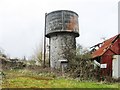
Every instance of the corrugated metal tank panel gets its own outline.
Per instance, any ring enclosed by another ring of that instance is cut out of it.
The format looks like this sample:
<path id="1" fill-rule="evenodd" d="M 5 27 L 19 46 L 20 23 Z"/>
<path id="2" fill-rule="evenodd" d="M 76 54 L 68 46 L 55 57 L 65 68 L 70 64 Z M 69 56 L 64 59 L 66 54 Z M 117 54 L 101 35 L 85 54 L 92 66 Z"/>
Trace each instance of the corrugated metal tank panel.
<path id="1" fill-rule="evenodd" d="M 58 33 L 61 32 L 59 33 L 64 32 L 70 32 L 74 33 L 77 38 L 79 35 L 79 29 L 78 18 L 78 14 L 72 11 L 64 10 L 60 10 L 58 11 L 54 11 L 50 13 L 49 12 L 46 16 L 46 35 L 48 38 L 51 34 L 56 33 Z"/>

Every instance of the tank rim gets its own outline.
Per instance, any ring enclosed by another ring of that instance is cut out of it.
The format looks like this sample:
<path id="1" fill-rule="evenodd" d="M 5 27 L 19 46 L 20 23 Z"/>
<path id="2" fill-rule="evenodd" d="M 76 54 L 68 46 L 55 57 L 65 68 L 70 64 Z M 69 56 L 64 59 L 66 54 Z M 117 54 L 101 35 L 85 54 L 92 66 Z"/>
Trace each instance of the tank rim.
<path id="1" fill-rule="evenodd" d="M 71 10 L 57 10 L 50 12 L 45 15 L 48 16 L 48 15 L 56 12 L 60 12 L 64 11 L 71 12 L 77 15 L 78 17 L 79 15 L 77 13 Z"/>
<path id="2" fill-rule="evenodd" d="M 61 32 L 54 32 L 46 33 L 45 37 L 46 36 L 48 38 L 49 38 L 55 34 L 61 34 L 66 33 L 69 34 L 67 33 L 73 34 L 76 36 L 74 37 L 79 37 L 81 35 L 77 32 L 71 32 L 63 31 Z"/>

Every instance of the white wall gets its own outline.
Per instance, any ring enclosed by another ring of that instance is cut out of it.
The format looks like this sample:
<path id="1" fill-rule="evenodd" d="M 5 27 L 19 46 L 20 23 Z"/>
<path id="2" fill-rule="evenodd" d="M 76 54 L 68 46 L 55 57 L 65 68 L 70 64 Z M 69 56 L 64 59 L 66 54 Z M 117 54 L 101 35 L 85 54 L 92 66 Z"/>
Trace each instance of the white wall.
<path id="1" fill-rule="evenodd" d="M 120 55 L 115 55 L 113 56 L 112 67 L 112 77 L 116 79 L 118 79 L 120 76 Z"/>

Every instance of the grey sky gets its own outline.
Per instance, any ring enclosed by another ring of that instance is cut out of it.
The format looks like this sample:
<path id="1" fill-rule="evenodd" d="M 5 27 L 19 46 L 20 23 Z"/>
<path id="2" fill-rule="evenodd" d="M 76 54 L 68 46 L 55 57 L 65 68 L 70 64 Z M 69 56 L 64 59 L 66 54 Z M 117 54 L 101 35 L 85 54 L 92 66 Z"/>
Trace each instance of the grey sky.
<path id="1" fill-rule="evenodd" d="M 89 47 L 102 41 L 102 37 L 110 38 L 118 33 L 118 1 L 120 0 L 0 0 L 0 47 L 4 49 L 7 54 L 12 57 L 18 57 L 20 58 L 24 56 L 30 57 L 34 52 L 35 47 L 36 47 L 42 43 L 43 38 L 42 40 L 44 29 L 44 16 L 46 12 L 48 13 L 52 11 L 59 10 L 71 10 L 76 12 L 79 16 L 79 21 L 80 37 L 77 38 L 77 42 L 86 47 Z"/>

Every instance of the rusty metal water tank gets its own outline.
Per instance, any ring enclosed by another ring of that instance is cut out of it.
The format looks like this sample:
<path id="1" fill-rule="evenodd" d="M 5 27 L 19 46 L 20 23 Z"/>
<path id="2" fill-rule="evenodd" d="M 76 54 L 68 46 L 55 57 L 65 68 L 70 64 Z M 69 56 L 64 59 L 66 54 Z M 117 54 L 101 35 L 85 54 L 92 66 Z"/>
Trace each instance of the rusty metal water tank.
<path id="1" fill-rule="evenodd" d="M 76 46 L 76 40 L 75 38 L 79 36 L 79 27 L 78 18 L 78 14 L 72 11 L 66 10 L 57 10 L 59 11 L 54 11 L 47 14 L 46 17 L 46 37 L 48 37 L 50 42 L 50 66 L 53 68 L 58 68 L 60 67 L 60 63 L 59 60 L 67 59 L 66 55 L 64 54 L 67 52 L 66 47 L 69 47 L 70 50 L 75 50 Z"/>
<path id="2" fill-rule="evenodd" d="M 46 35 L 48 38 L 51 34 L 56 33 L 66 32 L 70 32 L 74 33 L 77 38 L 79 35 L 79 31 L 78 18 L 78 14 L 72 11 L 64 10 L 60 10 L 58 11 L 54 11 L 52 12 L 47 14 L 46 19 L 46 28 L 47 32 L 46 30 Z"/>

